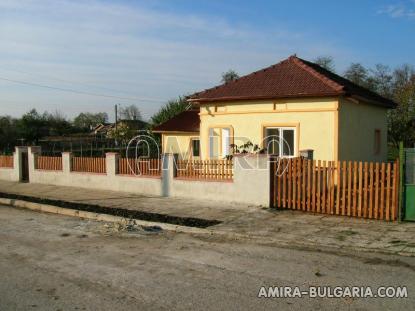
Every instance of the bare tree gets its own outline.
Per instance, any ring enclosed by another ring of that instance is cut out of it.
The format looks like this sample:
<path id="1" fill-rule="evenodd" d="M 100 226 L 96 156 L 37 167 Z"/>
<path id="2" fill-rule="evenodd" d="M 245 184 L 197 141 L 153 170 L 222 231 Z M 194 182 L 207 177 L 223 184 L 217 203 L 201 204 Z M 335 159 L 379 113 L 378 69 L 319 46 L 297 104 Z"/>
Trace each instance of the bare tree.
<path id="1" fill-rule="evenodd" d="M 95 126 L 101 123 L 105 123 L 108 121 L 108 117 L 107 113 L 103 112 L 97 113 L 91 113 L 85 112 L 87 113 L 81 113 L 76 117 L 75 117 L 73 121 L 73 125 L 78 128 L 80 128 L 87 129 Z"/>
<path id="2" fill-rule="evenodd" d="M 237 72 L 231 69 L 224 73 L 222 73 L 222 78 L 221 82 L 223 83 L 227 83 L 231 81 L 235 80 L 239 78 L 239 76 Z"/>
<path id="3" fill-rule="evenodd" d="M 142 116 L 140 111 L 138 107 L 135 105 L 128 105 L 130 106 L 121 107 L 119 110 L 119 115 L 120 119 L 129 120 L 142 120 Z"/>
<path id="4" fill-rule="evenodd" d="M 315 63 L 329 71 L 335 72 L 335 67 L 333 57 L 329 56 L 319 56 L 314 60 L 314 64 Z"/>
<path id="5" fill-rule="evenodd" d="M 361 86 L 366 87 L 368 84 L 368 80 L 369 74 L 368 69 L 365 68 L 362 64 L 358 63 L 351 63 L 351 64 L 346 70 L 344 74 L 344 77 L 353 82 Z"/>

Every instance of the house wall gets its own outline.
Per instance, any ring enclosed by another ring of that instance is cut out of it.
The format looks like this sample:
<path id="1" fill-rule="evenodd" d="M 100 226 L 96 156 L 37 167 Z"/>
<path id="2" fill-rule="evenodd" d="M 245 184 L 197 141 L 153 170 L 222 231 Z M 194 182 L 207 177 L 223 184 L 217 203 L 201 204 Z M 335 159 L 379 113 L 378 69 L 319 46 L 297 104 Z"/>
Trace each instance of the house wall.
<path id="1" fill-rule="evenodd" d="M 201 118 L 200 136 L 201 142 L 201 154 L 204 159 L 208 158 L 209 154 L 209 128 L 229 126 L 233 129 L 233 134 L 235 138 L 235 143 L 239 145 L 248 140 L 255 144 L 262 144 L 264 126 L 288 126 L 297 128 L 297 156 L 299 150 L 310 149 L 314 149 L 314 158 L 324 160 L 335 160 L 337 156 L 337 138 L 336 121 L 338 101 L 336 98 L 325 98 L 313 99 L 304 99 L 273 101 L 265 101 L 227 102 L 202 105 L 200 114 Z"/>
<path id="2" fill-rule="evenodd" d="M 162 136 L 162 153 L 166 153 L 179 154 L 179 158 L 188 158 L 191 154 L 191 138 L 199 138 L 199 133 L 185 133 L 187 134 L 179 133 L 171 133 L 167 134 L 163 133 Z"/>
<path id="3" fill-rule="evenodd" d="M 341 98 L 339 108 L 339 160 L 374 161 L 387 161 L 387 109 L 359 102 L 353 102 L 345 98 Z M 381 146 L 379 154 L 375 154 L 375 129 L 380 129 L 381 135 Z"/>

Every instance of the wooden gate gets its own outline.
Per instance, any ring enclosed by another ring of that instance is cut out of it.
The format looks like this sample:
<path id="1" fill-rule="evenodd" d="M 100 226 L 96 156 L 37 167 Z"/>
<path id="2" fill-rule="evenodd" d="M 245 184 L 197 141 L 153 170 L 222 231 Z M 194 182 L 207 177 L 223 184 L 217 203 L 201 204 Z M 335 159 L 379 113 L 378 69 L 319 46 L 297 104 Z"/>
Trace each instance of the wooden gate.
<path id="1" fill-rule="evenodd" d="M 398 204 L 399 166 L 398 160 L 392 163 L 356 162 L 308 160 L 299 158 L 287 159 L 276 159 L 271 159 L 271 207 L 298 210 L 316 213 L 339 215 L 376 219 L 397 220 Z"/>

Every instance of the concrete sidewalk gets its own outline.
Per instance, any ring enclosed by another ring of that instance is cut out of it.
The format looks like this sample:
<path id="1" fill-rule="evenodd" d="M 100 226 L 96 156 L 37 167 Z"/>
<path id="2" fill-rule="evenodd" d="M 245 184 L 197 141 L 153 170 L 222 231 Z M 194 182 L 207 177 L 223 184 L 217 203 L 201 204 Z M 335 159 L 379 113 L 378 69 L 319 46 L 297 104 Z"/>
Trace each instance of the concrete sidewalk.
<path id="1" fill-rule="evenodd" d="M 114 207 L 137 210 L 183 217 L 196 217 L 210 220 L 215 219 L 223 223 L 209 228 L 218 232 L 227 233 L 229 237 L 235 236 L 239 238 L 243 236 L 257 243 L 285 245 L 292 247 L 318 248 L 325 247 L 391 253 L 409 256 L 415 256 L 415 223 L 395 223 L 335 216 L 316 215 L 300 212 L 286 210 L 282 211 L 266 208 L 259 208 L 246 205 L 223 203 L 176 198 L 152 197 L 126 193 L 47 185 L 17 183 L 0 181 L 0 192 L 4 192 L 81 203 L 95 204 L 110 208 Z"/>
<path id="2" fill-rule="evenodd" d="M 111 208 L 121 208 L 156 213 L 165 214 L 182 217 L 193 217 L 211 220 L 228 221 L 241 216 L 249 212 L 253 212 L 259 209 L 255 207 L 249 207 L 242 205 L 227 203 L 221 203 L 204 200 L 197 200 L 185 198 L 180 198 L 149 196 L 128 193 L 103 190 L 96 190 L 72 187 L 27 183 L 18 183 L 0 180 L 0 192 L 4 192 L 22 195 L 58 200 L 87 204 L 94 204 Z"/>

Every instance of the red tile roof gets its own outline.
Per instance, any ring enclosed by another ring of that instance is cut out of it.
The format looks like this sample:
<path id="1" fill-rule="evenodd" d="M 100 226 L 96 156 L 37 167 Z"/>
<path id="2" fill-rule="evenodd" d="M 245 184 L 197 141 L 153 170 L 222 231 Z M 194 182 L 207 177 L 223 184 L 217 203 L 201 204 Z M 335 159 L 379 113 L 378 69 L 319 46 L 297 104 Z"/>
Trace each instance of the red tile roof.
<path id="1" fill-rule="evenodd" d="M 396 103 L 335 74 L 311 62 L 299 58 L 295 56 L 292 56 L 287 59 L 279 63 L 224 84 L 201 92 L 196 93 L 189 97 L 189 101 L 202 103 L 205 102 L 239 100 L 268 99 L 287 98 L 341 96 L 340 95 L 359 97 L 373 104 L 389 108 L 396 108 Z"/>
<path id="2" fill-rule="evenodd" d="M 174 117 L 163 123 L 157 126 L 152 130 L 155 132 L 199 132 L 200 127 L 200 123 L 199 110 L 188 110 L 182 112 Z"/>

